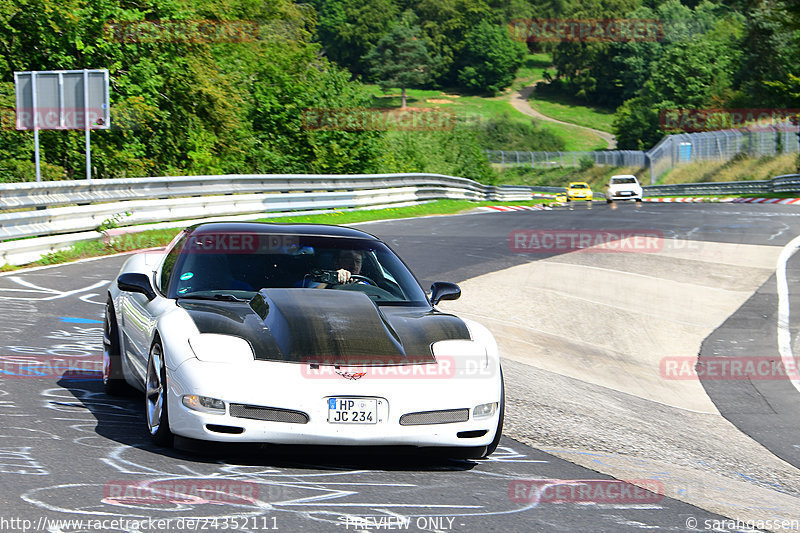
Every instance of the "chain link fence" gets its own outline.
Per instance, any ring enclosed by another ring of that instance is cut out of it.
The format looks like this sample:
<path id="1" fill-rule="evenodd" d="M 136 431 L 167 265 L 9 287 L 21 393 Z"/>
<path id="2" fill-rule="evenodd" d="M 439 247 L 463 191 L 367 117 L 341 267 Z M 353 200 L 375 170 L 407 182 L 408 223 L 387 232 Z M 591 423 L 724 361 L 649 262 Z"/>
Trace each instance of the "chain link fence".
<path id="1" fill-rule="evenodd" d="M 800 138 L 797 127 L 771 127 L 754 130 L 740 129 L 666 135 L 656 146 L 646 152 L 642 151 L 624 150 L 561 152 L 541 152 L 486 150 L 487 156 L 491 164 L 528 166 L 532 168 L 580 167 L 583 161 L 598 165 L 645 168 L 649 170 L 651 185 L 664 174 L 678 165 L 703 160 L 729 161 L 739 153 L 752 157 L 773 156 L 783 153 L 798 153 L 800 149 Z"/>
<path id="2" fill-rule="evenodd" d="M 595 165 L 603 165 L 637 167 L 645 167 L 645 153 L 641 151 L 627 150 L 604 151 L 546 152 L 514 151 L 488 150 L 486 152 L 490 163 L 504 165 L 524 165 L 533 168 L 544 168 L 580 166 L 582 161 L 590 161 Z"/>
<path id="3" fill-rule="evenodd" d="M 663 174 L 680 164 L 703 160 L 727 161 L 741 153 L 751 157 L 773 156 L 783 153 L 797 153 L 799 149 L 797 132 L 796 128 L 776 128 L 749 130 L 726 130 L 668 135 L 647 153 L 650 162 L 649 167 L 651 184 L 655 182 Z"/>

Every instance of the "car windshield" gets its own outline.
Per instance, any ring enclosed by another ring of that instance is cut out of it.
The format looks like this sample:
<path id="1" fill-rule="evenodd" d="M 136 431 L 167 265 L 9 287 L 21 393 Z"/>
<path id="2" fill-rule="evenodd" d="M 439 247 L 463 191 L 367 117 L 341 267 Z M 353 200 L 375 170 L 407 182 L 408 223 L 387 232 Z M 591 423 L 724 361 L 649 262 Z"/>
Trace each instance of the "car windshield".
<path id="1" fill-rule="evenodd" d="M 614 178 L 613 180 L 612 178 L 612 183 L 617 184 L 629 184 L 636 183 L 636 179 L 634 178 Z"/>
<path id="2" fill-rule="evenodd" d="M 569 188 L 578 189 L 588 188 L 586 184 L 571 184 Z"/>
<path id="3" fill-rule="evenodd" d="M 190 236 L 181 243 L 181 249 L 172 254 L 175 258 L 168 284 L 164 291 L 168 297 L 223 300 L 250 299 L 260 290 L 273 288 L 328 289 L 364 292 L 378 304 L 421 304 L 426 302 L 426 296 L 420 285 L 398 257 L 387 247 L 378 241 L 366 239 L 318 236 L 241 233 L 208 233 Z M 348 270 L 351 278 L 348 283 L 341 283 L 337 271 Z"/>

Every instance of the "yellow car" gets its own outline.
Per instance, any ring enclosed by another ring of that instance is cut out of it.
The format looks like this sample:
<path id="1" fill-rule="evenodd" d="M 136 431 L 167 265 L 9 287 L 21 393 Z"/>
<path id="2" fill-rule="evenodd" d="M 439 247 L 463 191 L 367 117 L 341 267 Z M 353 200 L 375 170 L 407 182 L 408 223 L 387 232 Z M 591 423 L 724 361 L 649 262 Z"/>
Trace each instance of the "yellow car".
<path id="1" fill-rule="evenodd" d="M 581 200 L 592 201 L 593 197 L 593 194 L 587 182 L 570 182 L 566 192 L 566 198 L 567 202 L 574 200 Z"/>

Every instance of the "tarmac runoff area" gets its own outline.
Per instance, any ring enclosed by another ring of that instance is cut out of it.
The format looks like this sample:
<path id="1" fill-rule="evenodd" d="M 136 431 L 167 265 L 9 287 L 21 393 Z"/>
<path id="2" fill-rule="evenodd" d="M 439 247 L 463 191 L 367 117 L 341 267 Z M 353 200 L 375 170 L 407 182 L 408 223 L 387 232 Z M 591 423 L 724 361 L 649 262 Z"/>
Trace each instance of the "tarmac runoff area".
<path id="1" fill-rule="evenodd" d="M 661 363 L 663 358 L 696 358 L 703 340 L 736 311 L 774 272 L 781 247 L 706 242 L 665 240 L 657 253 L 617 253 L 583 250 L 541 259 L 462 282 L 462 298 L 441 303 L 438 308 L 480 321 L 491 329 L 497 339 L 503 363 L 507 397 L 505 435 L 559 457 L 622 480 L 658 479 L 664 483 L 665 495 L 737 520 L 764 525 L 766 520 L 796 520 L 800 517 L 800 471 L 771 453 L 721 416 L 697 379 L 668 379 Z"/>

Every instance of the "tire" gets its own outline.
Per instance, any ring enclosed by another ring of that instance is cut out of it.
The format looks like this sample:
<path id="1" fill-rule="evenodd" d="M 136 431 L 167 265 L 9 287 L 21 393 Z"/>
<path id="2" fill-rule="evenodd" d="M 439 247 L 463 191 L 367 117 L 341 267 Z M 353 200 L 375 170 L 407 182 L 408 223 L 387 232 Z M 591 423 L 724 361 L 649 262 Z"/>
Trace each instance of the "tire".
<path id="1" fill-rule="evenodd" d="M 642 202 L 642 198 L 637 198 L 635 199 L 636 203 L 638 203 Z"/>
<path id="2" fill-rule="evenodd" d="M 145 386 L 145 417 L 151 438 L 154 444 L 166 447 L 172 447 L 174 439 L 169 427 L 169 422 L 167 400 L 167 378 L 162 345 L 160 340 L 157 336 L 151 348 L 148 359 Z"/>
<path id="3" fill-rule="evenodd" d="M 612 204 L 613 202 L 613 200 L 607 198 L 606 201 L 607 204 Z"/>
<path id="4" fill-rule="evenodd" d="M 483 457 L 487 457 L 496 451 L 502 436 L 502 430 L 504 423 L 505 394 L 504 389 L 504 380 L 502 374 L 502 369 L 500 369 L 501 383 L 501 398 L 500 403 L 498 424 L 495 437 L 486 449 L 485 453 Z"/>
<path id="5" fill-rule="evenodd" d="M 109 298 L 105 311 L 103 337 L 103 382 L 105 393 L 111 395 L 120 395 L 126 392 L 127 388 L 122 371 L 121 351 L 119 331 L 112 300 Z"/>

